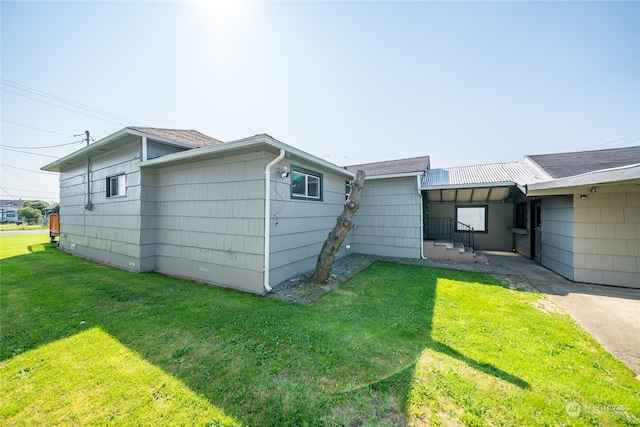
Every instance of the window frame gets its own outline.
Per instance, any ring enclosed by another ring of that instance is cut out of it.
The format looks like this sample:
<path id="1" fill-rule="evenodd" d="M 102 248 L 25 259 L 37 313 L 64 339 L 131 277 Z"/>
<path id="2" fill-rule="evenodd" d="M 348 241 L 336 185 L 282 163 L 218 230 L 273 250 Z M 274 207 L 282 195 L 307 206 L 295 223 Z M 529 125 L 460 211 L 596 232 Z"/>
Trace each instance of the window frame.
<path id="1" fill-rule="evenodd" d="M 522 202 L 520 203 L 516 203 L 514 207 L 514 228 L 523 229 L 527 229 L 527 202 Z"/>
<path id="2" fill-rule="evenodd" d="M 290 197 L 294 200 L 323 201 L 323 174 L 318 172 L 313 171 L 297 166 L 291 165 L 290 181 L 291 183 L 291 192 Z M 303 194 L 294 192 L 296 185 L 295 178 L 298 174 L 304 176 L 305 182 L 305 193 Z M 318 196 L 309 196 L 309 187 L 310 189 L 309 177 L 317 179 L 318 187 Z"/>
<path id="3" fill-rule="evenodd" d="M 106 198 L 110 199 L 115 198 L 126 197 L 126 173 L 120 173 L 112 175 L 106 177 Z M 114 189 L 113 182 L 114 178 L 116 183 L 115 189 L 116 193 L 114 195 Z M 122 190 L 122 194 L 119 193 L 119 190 Z"/>
<path id="4" fill-rule="evenodd" d="M 454 216 L 456 223 L 456 231 L 465 231 L 463 230 L 458 230 L 457 226 L 458 222 L 468 225 L 473 226 L 463 221 L 459 221 L 459 209 L 475 209 L 482 208 L 484 211 L 484 229 L 480 230 L 474 227 L 473 232 L 476 233 L 488 233 L 488 217 L 489 212 L 488 205 L 455 205 L 454 212 Z"/>

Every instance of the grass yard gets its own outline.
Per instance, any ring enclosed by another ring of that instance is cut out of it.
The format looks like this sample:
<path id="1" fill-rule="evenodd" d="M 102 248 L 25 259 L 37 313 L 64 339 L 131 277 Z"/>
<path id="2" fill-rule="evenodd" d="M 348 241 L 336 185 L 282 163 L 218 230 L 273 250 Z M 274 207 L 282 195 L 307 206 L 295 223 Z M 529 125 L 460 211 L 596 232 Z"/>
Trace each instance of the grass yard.
<path id="1" fill-rule="evenodd" d="M 274 426 L 329 425 L 333 426 L 450 425 L 640 425 L 640 384 L 629 369 L 609 355 L 589 335 L 566 316 L 540 311 L 535 306 L 541 294 L 509 289 L 488 275 L 378 262 L 311 306 L 299 306 L 154 274 L 134 274 L 80 259 L 58 251 L 45 234 L 0 235 L 1 269 L 0 308 L 0 425 L 225 425 Z"/>

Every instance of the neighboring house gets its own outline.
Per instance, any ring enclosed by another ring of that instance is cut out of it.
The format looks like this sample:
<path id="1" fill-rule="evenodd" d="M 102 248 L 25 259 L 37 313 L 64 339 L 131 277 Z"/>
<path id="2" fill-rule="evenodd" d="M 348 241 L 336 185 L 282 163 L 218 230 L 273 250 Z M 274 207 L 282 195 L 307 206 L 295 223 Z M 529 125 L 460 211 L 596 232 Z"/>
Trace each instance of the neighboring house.
<path id="1" fill-rule="evenodd" d="M 10 223 L 15 222 L 19 219 L 17 213 L 18 209 L 22 208 L 24 204 L 24 200 L 0 200 L 0 222 L 5 223 Z"/>
<path id="2" fill-rule="evenodd" d="M 445 238 L 460 238 L 468 249 L 517 251 L 574 281 L 640 287 L 640 148 L 526 157 L 519 162 L 431 170 L 429 156 L 340 167 L 283 143 L 266 134 L 224 143 L 195 131 L 128 127 L 42 168 L 60 173 L 60 247 L 66 251 L 133 271 L 154 271 L 261 294 L 290 277 L 313 269 L 322 245 L 342 210 L 349 183 L 358 168 L 366 172 L 365 188 L 358 211 L 339 257 L 349 252 L 411 258 L 424 257 L 426 244 Z"/>

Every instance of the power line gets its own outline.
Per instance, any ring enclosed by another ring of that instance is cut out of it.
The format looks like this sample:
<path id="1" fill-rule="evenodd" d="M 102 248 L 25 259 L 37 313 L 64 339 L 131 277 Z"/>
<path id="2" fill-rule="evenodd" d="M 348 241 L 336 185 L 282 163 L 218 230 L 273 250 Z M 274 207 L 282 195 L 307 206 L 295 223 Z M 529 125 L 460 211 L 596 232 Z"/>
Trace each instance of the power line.
<path id="1" fill-rule="evenodd" d="M 69 143 L 54 145 L 49 146 L 33 147 L 32 147 L 10 146 L 2 144 L 0 144 L 0 146 L 5 148 L 22 149 L 26 150 L 37 149 L 42 149 L 53 148 L 71 145 L 86 142 L 82 140 L 80 141 L 76 141 Z"/>
<path id="2" fill-rule="evenodd" d="M 614 147 L 629 144 L 640 140 L 640 132 L 639 132 L 620 138 L 616 139 L 600 144 L 588 147 L 586 148 L 589 149 L 596 148 L 614 144 Z"/>
<path id="3" fill-rule="evenodd" d="M 14 166 L 3 164 L 1 165 L 4 167 L 25 171 L 33 173 L 36 173 L 48 175 L 57 175 L 59 174 L 55 172 L 37 171 L 31 170 Z"/>
<path id="4" fill-rule="evenodd" d="M 78 108 L 102 115 L 117 120 L 123 121 L 129 124 L 132 122 L 140 124 L 144 124 L 142 122 L 118 115 L 84 104 L 74 101 L 55 95 L 30 87 L 20 83 L 14 82 L 4 78 L 0 78 L 3 84 L 22 91 L 46 98 Z"/>
<path id="5" fill-rule="evenodd" d="M 10 188 L 4 187 L 0 187 L 0 190 L 5 191 L 6 195 L 15 199 L 22 199 L 31 197 L 35 197 L 33 196 L 26 196 L 26 194 L 47 195 L 49 196 L 54 195 L 58 198 L 59 194 L 51 192 L 48 192 L 26 191 L 22 189 Z M 7 191 L 8 190 L 16 190 L 22 192 L 20 193 L 23 193 L 18 196 L 12 194 Z M 43 196 L 38 196 L 41 197 Z"/>
<path id="6" fill-rule="evenodd" d="M 7 89 L 2 88 L 1 90 L 9 93 L 29 99 L 59 108 L 70 111 L 75 113 L 80 114 L 100 120 L 104 121 L 121 126 L 124 121 L 119 122 L 114 122 L 114 121 L 95 116 L 75 110 L 63 106 L 48 102 L 11 91 Z"/>
<path id="7" fill-rule="evenodd" d="M 46 191 L 48 192 L 46 189 L 35 183 L 25 178 L 17 173 L 7 169 L 7 171 L 13 174 L 25 182 L 26 182 L 36 187 Z M 3 167 L 5 167 L 5 165 L 0 165 Z"/>
<path id="8" fill-rule="evenodd" d="M 34 155 L 51 158 L 58 159 L 59 157 L 42 154 L 37 153 L 33 153 L 26 151 L 19 150 L 10 148 L 6 148 L 5 146 L 0 146 L 0 149 L 4 149 L 10 151 L 18 152 L 20 153 Z"/>
<path id="9" fill-rule="evenodd" d="M 29 128 L 41 131 L 59 135 L 67 137 L 72 137 L 72 135 L 66 134 L 61 133 L 36 127 L 4 119 L 0 119 L 0 121 L 11 124 Z"/>

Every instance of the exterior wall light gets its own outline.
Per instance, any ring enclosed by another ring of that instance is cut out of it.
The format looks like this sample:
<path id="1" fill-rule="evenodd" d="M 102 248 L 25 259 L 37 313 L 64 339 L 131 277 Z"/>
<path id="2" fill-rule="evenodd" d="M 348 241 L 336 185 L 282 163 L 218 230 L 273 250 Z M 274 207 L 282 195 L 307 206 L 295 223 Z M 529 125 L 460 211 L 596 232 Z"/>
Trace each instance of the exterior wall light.
<path id="1" fill-rule="evenodd" d="M 279 175 L 281 178 L 285 178 L 289 177 L 290 174 L 289 169 L 287 166 L 280 166 L 277 171 Z"/>
<path id="2" fill-rule="evenodd" d="M 597 187 L 592 187 L 590 191 L 593 193 L 594 193 L 598 192 L 599 188 Z"/>

